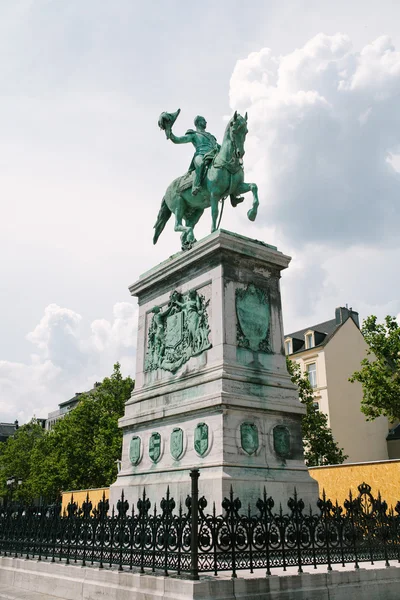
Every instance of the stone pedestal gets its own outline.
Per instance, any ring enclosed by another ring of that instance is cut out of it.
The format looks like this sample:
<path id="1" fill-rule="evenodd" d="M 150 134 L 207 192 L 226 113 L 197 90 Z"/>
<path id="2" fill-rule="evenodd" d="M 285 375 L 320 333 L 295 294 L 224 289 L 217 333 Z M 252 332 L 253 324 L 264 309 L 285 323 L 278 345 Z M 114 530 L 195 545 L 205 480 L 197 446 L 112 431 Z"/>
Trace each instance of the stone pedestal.
<path id="1" fill-rule="evenodd" d="M 221 512 L 220 503 L 232 488 L 245 507 L 249 501 L 253 508 L 265 485 L 268 494 L 285 506 L 295 487 L 303 500 L 315 502 L 318 495 L 318 485 L 309 475 L 303 459 L 301 432 L 301 417 L 305 410 L 287 373 L 284 349 L 279 278 L 291 260 L 272 246 L 225 231 L 219 230 L 196 244 L 192 250 L 177 254 L 141 276 L 130 288 L 131 294 L 138 297 L 140 308 L 137 347 L 136 386 L 120 424 L 123 430 L 123 447 L 121 471 L 111 489 L 111 503 L 116 503 L 123 488 L 126 499 L 135 504 L 144 487 L 151 500 L 159 502 L 169 486 L 175 501 L 184 500 L 190 491 L 190 468 L 200 468 L 199 491 Z"/>

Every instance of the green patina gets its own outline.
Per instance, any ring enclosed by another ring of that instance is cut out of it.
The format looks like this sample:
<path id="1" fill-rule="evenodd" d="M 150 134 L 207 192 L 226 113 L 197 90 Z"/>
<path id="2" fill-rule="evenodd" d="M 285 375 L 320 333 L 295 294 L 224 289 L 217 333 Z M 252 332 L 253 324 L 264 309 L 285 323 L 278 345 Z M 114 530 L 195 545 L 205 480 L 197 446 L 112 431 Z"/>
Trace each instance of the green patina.
<path id="1" fill-rule="evenodd" d="M 245 422 L 240 425 L 241 443 L 242 448 L 247 454 L 251 455 L 257 452 L 259 445 L 259 441 L 258 430 L 255 424 L 251 422 Z"/>
<path id="2" fill-rule="evenodd" d="M 200 456 L 204 456 L 208 450 L 209 442 L 209 438 L 208 425 L 205 423 L 200 423 L 195 427 L 194 438 L 194 447 L 196 451 Z"/>
<path id="3" fill-rule="evenodd" d="M 150 437 L 149 444 L 149 454 L 150 458 L 153 462 L 157 462 L 159 460 L 161 453 L 161 435 L 157 432 L 153 432 Z"/>
<path id="4" fill-rule="evenodd" d="M 239 347 L 247 348 L 253 351 L 259 351 L 267 353 L 271 353 L 269 341 L 270 313 L 270 304 L 266 292 L 258 288 L 252 283 L 245 289 L 240 288 L 236 289 L 237 338 L 237 343 Z"/>
<path id="5" fill-rule="evenodd" d="M 130 442 L 129 451 L 129 458 L 132 465 L 136 465 L 139 463 L 141 455 L 141 441 L 140 437 L 136 436 L 133 436 Z"/>
<path id="6" fill-rule="evenodd" d="M 206 208 L 211 207 L 212 225 L 210 231 L 214 232 L 218 228 L 219 202 L 225 200 L 229 195 L 232 206 L 235 207 L 244 200 L 240 195 L 252 191 L 253 203 L 247 215 L 252 222 L 256 218 L 259 204 L 257 184 L 244 182 L 243 160 L 245 139 L 248 132 L 247 125 L 247 114 L 243 117 L 236 112 L 228 122 L 221 147 L 213 135 L 206 131 L 206 120 L 199 115 L 194 121 L 195 129 L 189 129 L 184 136 L 177 136 L 172 132 L 172 128 L 180 112 L 179 108 L 174 114 L 165 112 L 160 115 L 158 123 L 161 129 L 165 131 L 167 138 L 175 144 L 191 143 L 196 150 L 187 173 L 173 181 L 167 189 L 163 199 L 154 229 L 153 243 L 156 243 L 171 215 L 175 215 L 175 231 L 181 232 L 181 244 L 183 249 L 190 249 L 195 241 L 194 228 Z"/>
<path id="7" fill-rule="evenodd" d="M 291 448 L 290 431 L 288 427 L 283 425 L 276 425 L 273 430 L 273 442 L 275 451 L 278 456 L 285 460 L 290 456 L 291 452 Z"/>
<path id="8" fill-rule="evenodd" d="M 209 340 L 209 330 L 207 309 L 209 302 L 194 289 L 186 294 L 181 294 L 176 291 L 172 292 L 167 306 L 163 309 L 156 305 L 152 310 L 153 315 L 149 329 L 147 349 L 145 360 L 145 371 L 151 371 L 159 368 L 172 372 L 176 371 L 193 356 L 199 355 L 212 346 Z"/>
<path id="9" fill-rule="evenodd" d="M 174 428 L 171 433 L 170 444 L 170 450 L 172 457 L 177 461 L 183 452 L 183 432 L 181 428 Z"/>

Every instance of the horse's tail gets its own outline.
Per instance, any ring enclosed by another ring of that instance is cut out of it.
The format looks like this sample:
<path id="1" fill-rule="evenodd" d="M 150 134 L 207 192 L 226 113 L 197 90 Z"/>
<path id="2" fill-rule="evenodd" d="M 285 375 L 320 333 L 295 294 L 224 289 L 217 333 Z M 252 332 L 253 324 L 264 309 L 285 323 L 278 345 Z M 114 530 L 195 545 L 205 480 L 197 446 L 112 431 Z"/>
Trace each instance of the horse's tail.
<path id="1" fill-rule="evenodd" d="M 171 215 L 171 211 L 167 205 L 164 198 L 163 198 L 159 212 L 157 218 L 157 220 L 154 226 L 155 231 L 153 239 L 153 244 L 157 243 L 158 239 L 162 232 Z"/>

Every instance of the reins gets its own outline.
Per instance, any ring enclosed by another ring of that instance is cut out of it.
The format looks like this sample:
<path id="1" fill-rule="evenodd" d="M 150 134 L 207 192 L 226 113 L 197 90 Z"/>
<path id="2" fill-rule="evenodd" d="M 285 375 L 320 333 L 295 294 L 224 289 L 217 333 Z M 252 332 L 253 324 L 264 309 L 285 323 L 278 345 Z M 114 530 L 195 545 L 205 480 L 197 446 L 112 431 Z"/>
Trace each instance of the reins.
<path id="1" fill-rule="evenodd" d="M 226 168 L 230 175 L 230 180 L 228 188 L 228 195 L 231 193 L 233 175 L 243 168 L 243 160 L 237 157 L 237 147 L 236 142 L 233 136 L 230 136 L 230 140 L 233 146 L 233 151 L 232 158 L 228 161 L 224 160 L 219 157 L 219 153 L 214 157 L 213 162 L 213 166 L 216 168 Z M 218 222 L 217 229 L 219 229 L 221 222 L 223 214 L 224 208 L 224 204 L 227 196 L 224 196 L 221 200 L 221 209 Z M 219 158 L 220 164 L 216 164 L 218 159 Z"/>
<path id="2" fill-rule="evenodd" d="M 224 205 L 226 197 L 223 197 L 221 200 L 221 204 L 222 204 L 217 227 L 217 231 L 219 229 L 221 222 L 224 209 Z"/>

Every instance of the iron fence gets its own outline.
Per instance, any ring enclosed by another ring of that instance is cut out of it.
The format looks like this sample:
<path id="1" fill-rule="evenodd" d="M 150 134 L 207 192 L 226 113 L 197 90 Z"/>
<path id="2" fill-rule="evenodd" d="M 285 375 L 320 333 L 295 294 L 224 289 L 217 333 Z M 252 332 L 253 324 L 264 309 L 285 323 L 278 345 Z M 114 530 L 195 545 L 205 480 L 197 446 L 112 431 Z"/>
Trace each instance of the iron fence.
<path id="1" fill-rule="evenodd" d="M 222 503 L 223 512 L 217 513 L 215 505 L 209 510 L 205 497 L 198 498 L 198 469 L 191 470 L 192 485 L 191 494 L 178 508 L 168 489 L 158 506 L 152 506 L 144 491 L 136 506 L 131 508 L 123 495 L 111 512 L 105 496 L 94 508 L 88 497 L 79 509 L 72 497 L 63 516 L 58 505 L 36 507 L 19 505 L 6 507 L 0 515 L 0 551 L 3 555 L 58 561 L 114 567 L 122 569 L 170 573 L 198 579 L 200 573 L 230 571 L 234 578 L 238 570 L 264 569 L 268 576 L 274 567 L 296 567 L 300 573 L 305 565 L 326 565 L 329 571 L 334 564 L 354 563 L 356 569 L 360 562 L 383 560 L 388 567 L 390 560 L 400 561 L 400 502 L 391 510 L 380 496 L 373 498 L 369 484 L 362 483 L 357 498 L 350 495 L 342 507 L 323 496 L 318 500 L 316 510 L 306 509 L 303 500 L 298 498 L 296 492 L 287 502 L 287 512 L 281 508 L 274 510 L 274 500 L 265 493 L 258 501 L 255 515 L 249 508 L 243 512 L 240 500 L 232 492 Z"/>

